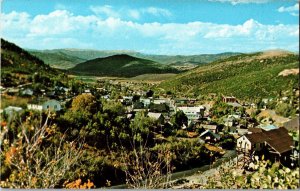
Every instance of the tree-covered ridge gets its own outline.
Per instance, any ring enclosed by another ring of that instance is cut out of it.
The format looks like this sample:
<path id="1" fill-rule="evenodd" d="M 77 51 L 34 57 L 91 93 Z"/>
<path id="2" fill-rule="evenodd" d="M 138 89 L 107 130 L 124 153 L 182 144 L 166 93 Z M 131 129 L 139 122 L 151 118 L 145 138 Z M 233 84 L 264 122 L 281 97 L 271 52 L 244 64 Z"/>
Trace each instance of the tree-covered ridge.
<path id="1" fill-rule="evenodd" d="M 154 73 L 152 74 L 171 73 L 178 73 L 178 70 L 175 69 L 168 66 L 165 66 L 150 60 L 142 59 L 130 56 L 125 54 L 111 56 L 104 58 L 99 58 L 82 63 L 77 65 L 69 70 L 82 74 L 92 75 L 105 76 L 128 77 L 132 77 L 137 76 L 143 74 L 149 74 Z"/>
<path id="2" fill-rule="evenodd" d="M 209 93 L 219 93 L 229 95 L 234 95 L 240 98 L 244 98 L 267 97 L 279 95 L 279 92 L 290 90 L 294 87 L 297 87 L 299 78 L 298 75 L 279 76 L 278 74 L 285 69 L 289 69 L 298 68 L 299 59 L 299 55 L 283 52 L 282 54 L 272 55 L 265 53 L 244 54 L 235 56 L 209 64 L 203 65 L 193 70 L 181 74 L 167 81 L 163 82 L 160 86 L 167 91 L 172 91 L 183 94 L 197 96 Z"/>
<path id="3" fill-rule="evenodd" d="M 55 73 L 56 71 L 52 69 L 41 60 L 34 56 L 29 53 L 23 49 L 14 44 L 7 41 L 3 39 L 1 39 L 1 62 L 2 72 L 21 73 L 28 74 L 33 73 L 38 71 L 43 72 L 50 74 L 51 73 Z"/>
<path id="4" fill-rule="evenodd" d="M 3 39 L 1 39 L 1 86 L 6 87 L 16 87 L 20 85 L 28 85 L 33 84 L 32 89 L 39 91 L 54 84 L 56 80 L 56 82 L 62 83 L 61 77 L 66 77 L 66 75 L 61 71 L 57 69 L 52 68 L 41 60 L 34 56 L 30 54 L 30 53 L 14 44 Z"/>

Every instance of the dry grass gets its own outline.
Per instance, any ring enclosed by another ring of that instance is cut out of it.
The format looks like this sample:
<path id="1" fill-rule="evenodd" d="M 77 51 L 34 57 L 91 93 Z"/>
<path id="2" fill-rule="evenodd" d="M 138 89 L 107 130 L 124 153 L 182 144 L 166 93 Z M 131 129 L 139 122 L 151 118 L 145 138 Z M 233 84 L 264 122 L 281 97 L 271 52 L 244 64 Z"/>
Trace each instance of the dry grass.
<path id="1" fill-rule="evenodd" d="M 9 106 L 26 107 L 27 104 L 30 100 L 30 98 L 26 98 L 15 96 L 1 95 L 1 101 L 0 108 L 3 109 Z"/>

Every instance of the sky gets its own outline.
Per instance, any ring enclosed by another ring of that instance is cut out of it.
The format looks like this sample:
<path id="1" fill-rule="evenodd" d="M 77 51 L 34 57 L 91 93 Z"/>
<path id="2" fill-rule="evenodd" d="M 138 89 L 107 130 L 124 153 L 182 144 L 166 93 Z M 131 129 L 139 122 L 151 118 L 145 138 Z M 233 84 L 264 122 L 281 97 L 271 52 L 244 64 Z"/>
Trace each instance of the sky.
<path id="1" fill-rule="evenodd" d="M 1 0 L 0 25 L 1 37 L 14 43 L 24 48 L 35 49 L 54 49 L 65 48 L 111 50 L 129 50 L 149 54 L 185 55 L 204 54 L 210 54 L 226 52 L 254 52 L 273 49 L 281 49 L 298 52 L 299 48 L 299 0 L 294 0 Z"/>

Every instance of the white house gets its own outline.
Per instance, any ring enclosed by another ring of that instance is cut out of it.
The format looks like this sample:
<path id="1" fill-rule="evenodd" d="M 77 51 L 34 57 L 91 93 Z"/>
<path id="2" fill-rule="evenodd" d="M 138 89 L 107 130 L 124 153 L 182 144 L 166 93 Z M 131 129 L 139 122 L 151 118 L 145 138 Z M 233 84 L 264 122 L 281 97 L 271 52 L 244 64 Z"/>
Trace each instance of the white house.
<path id="1" fill-rule="evenodd" d="M 21 107 L 9 106 L 4 109 L 4 113 L 5 113 L 10 116 L 15 113 L 18 113 L 22 111 L 23 109 Z"/>
<path id="2" fill-rule="evenodd" d="M 177 111 L 179 110 L 183 111 L 183 113 L 187 116 L 188 120 L 188 124 L 189 123 L 194 120 L 196 120 L 204 116 L 204 112 L 205 108 L 206 107 L 200 106 L 196 107 L 177 107 Z"/>
<path id="3" fill-rule="evenodd" d="M 25 95 L 32 96 L 34 92 L 33 91 L 32 89 L 27 88 L 23 90 L 22 89 L 22 93 L 21 91 L 22 95 Z"/>
<path id="4" fill-rule="evenodd" d="M 148 107 L 150 104 L 151 103 L 151 99 L 146 99 L 148 98 L 145 99 L 141 98 L 140 101 L 141 102 L 144 104 L 144 107 Z"/>
<path id="5" fill-rule="evenodd" d="M 247 134 L 245 135 L 244 135 L 237 139 L 237 143 L 236 150 L 239 151 L 247 153 L 250 153 L 252 151 L 252 147 L 256 144 L 260 144 L 264 142 L 264 139 L 261 140 L 263 141 L 259 141 L 259 139 L 254 137 L 256 137 L 256 134 Z"/>
<path id="6" fill-rule="evenodd" d="M 39 111 L 45 110 L 56 111 L 60 111 L 62 109 L 61 106 L 60 102 L 56 100 L 48 100 L 41 104 L 28 104 L 27 107 L 28 109 L 35 110 L 41 110 Z"/>

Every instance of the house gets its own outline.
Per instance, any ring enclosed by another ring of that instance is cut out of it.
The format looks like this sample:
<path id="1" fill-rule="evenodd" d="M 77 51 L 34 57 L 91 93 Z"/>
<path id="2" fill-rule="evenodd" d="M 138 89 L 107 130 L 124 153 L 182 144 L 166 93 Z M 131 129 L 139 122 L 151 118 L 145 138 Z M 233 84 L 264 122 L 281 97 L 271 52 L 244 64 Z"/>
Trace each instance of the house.
<path id="1" fill-rule="evenodd" d="M 217 125 L 210 125 L 202 124 L 201 123 L 200 128 L 204 128 L 203 129 L 212 131 L 214 133 L 218 133 L 218 130 Z"/>
<path id="2" fill-rule="evenodd" d="M 27 96 L 32 96 L 34 92 L 33 91 L 32 89 L 28 88 L 27 88 L 21 91 L 21 93 L 22 95 Z"/>
<path id="3" fill-rule="evenodd" d="M 198 119 L 203 117 L 204 115 L 205 107 L 203 106 L 200 106 L 196 107 L 177 107 L 177 111 L 178 110 L 184 111 L 182 112 L 187 116 L 188 120 L 188 124 L 192 123 L 191 122 L 191 121 L 198 120 Z"/>
<path id="4" fill-rule="evenodd" d="M 7 107 L 3 110 L 4 112 L 5 113 L 9 116 L 11 116 L 15 113 L 20 113 L 23 109 L 21 107 L 9 106 Z"/>
<path id="5" fill-rule="evenodd" d="M 146 98 L 142 98 L 141 97 L 140 102 L 142 102 L 146 108 L 150 105 L 151 101 L 152 100 L 147 98 L 145 99 Z"/>
<path id="6" fill-rule="evenodd" d="M 222 101 L 226 103 L 233 103 L 237 102 L 237 99 L 235 97 L 231 96 L 222 96 Z"/>
<path id="7" fill-rule="evenodd" d="M 42 103 L 41 104 L 37 103 L 31 103 L 27 105 L 27 108 L 33 110 L 38 110 L 40 111 L 45 110 L 56 111 L 60 111 L 62 109 L 61 106 L 60 102 L 56 100 L 52 99 L 52 100 L 45 101 Z"/>
<path id="8" fill-rule="evenodd" d="M 242 152 L 246 154 L 251 154 L 255 152 L 259 152 L 263 154 L 271 159 L 277 160 L 278 159 L 283 161 L 287 161 L 288 159 L 293 146 L 293 140 L 292 136 L 289 135 L 287 130 L 284 128 L 277 128 L 279 129 L 275 129 L 267 131 L 263 131 L 259 133 L 246 134 L 237 139 L 237 145 L 236 149 L 238 152 Z"/>
<path id="9" fill-rule="evenodd" d="M 261 133 L 255 133 L 253 134 L 245 134 L 239 138 L 237 139 L 237 143 L 236 150 L 240 152 L 247 153 L 249 154 L 255 150 L 256 151 L 260 151 L 263 146 L 264 143 L 266 139 L 265 134 Z"/>
<path id="10" fill-rule="evenodd" d="M 163 124 L 165 119 L 163 115 L 161 113 L 157 113 L 149 112 L 147 115 L 147 116 L 156 120 L 159 124 Z"/>
<path id="11" fill-rule="evenodd" d="M 220 135 L 217 134 L 212 132 L 213 131 L 207 130 L 203 132 L 202 132 L 199 137 L 206 142 L 216 142 L 220 140 Z"/>
<path id="12" fill-rule="evenodd" d="M 238 125 L 237 124 L 237 118 L 236 118 L 232 115 L 229 116 L 222 121 L 224 121 L 224 125 L 227 127 L 230 127 Z"/>
<path id="13" fill-rule="evenodd" d="M 168 99 L 154 99 L 153 102 L 155 104 L 168 104 L 166 105 L 170 106 L 170 100 Z"/>

